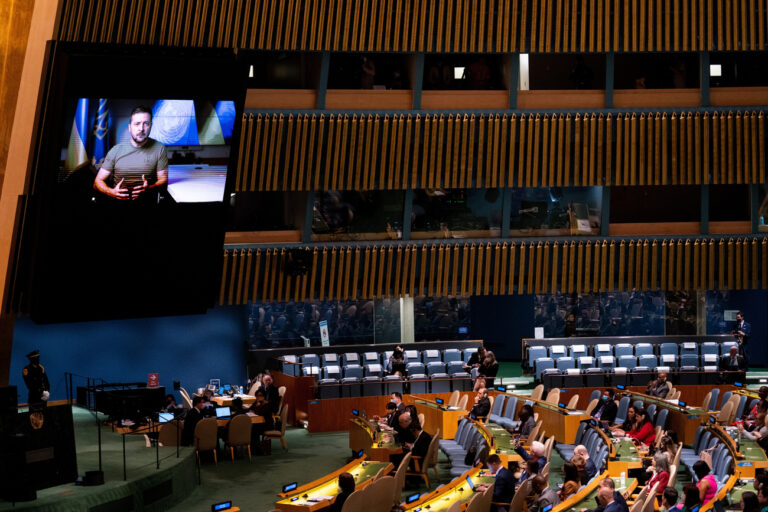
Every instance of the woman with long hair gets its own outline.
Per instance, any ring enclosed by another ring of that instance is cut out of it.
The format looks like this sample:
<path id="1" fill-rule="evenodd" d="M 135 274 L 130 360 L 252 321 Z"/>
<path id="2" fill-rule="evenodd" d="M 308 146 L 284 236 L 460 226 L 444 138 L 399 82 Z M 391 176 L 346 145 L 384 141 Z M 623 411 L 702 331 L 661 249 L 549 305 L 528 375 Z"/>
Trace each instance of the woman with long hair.
<path id="1" fill-rule="evenodd" d="M 657 498 L 660 498 L 668 484 L 670 475 L 669 461 L 666 453 L 661 452 L 657 452 L 652 459 L 653 475 L 646 485 L 651 490 L 655 484 L 659 484 L 656 491 Z"/>
<path id="2" fill-rule="evenodd" d="M 741 507 L 743 512 L 759 512 L 761 509 L 757 496 L 754 492 L 748 491 L 742 494 L 741 499 Z"/>
<path id="3" fill-rule="evenodd" d="M 627 415 L 624 422 L 620 425 L 615 425 L 610 427 L 610 430 L 615 433 L 618 434 L 622 432 L 630 432 L 634 428 L 634 424 L 636 419 L 636 409 L 634 405 L 630 405 L 627 410 Z"/>
<path id="4" fill-rule="evenodd" d="M 649 445 L 653 443 L 655 439 L 655 433 L 653 425 L 650 421 L 646 409 L 640 408 L 635 411 L 636 420 L 632 430 L 626 433 L 628 436 L 642 444 Z"/>
<path id="5" fill-rule="evenodd" d="M 687 486 L 683 489 L 684 495 L 684 500 L 682 509 L 680 509 L 680 512 L 689 512 L 696 508 L 701 506 L 702 502 L 700 498 L 699 491 L 695 486 Z"/>
<path id="6" fill-rule="evenodd" d="M 717 492 L 717 482 L 715 478 L 711 473 L 709 465 L 705 462 L 699 459 L 693 466 L 693 470 L 699 480 L 697 486 L 699 493 L 699 499 L 702 505 L 704 505 L 714 498 Z"/>
<path id="7" fill-rule="evenodd" d="M 577 466 L 571 462 L 565 462 L 563 466 L 564 482 L 559 492 L 561 501 L 565 501 L 569 497 L 576 493 L 582 485 L 580 480 Z"/>

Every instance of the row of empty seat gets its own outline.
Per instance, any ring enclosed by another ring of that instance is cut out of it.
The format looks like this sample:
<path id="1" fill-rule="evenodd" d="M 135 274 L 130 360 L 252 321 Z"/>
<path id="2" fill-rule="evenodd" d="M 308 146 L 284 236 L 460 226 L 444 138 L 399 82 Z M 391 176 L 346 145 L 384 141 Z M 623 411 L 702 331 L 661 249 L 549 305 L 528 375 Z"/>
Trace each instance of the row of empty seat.
<path id="1" fill-rule="evenodd" d="M 383 373 L 387 367 L 388 363 L 394 351 L 374 352 L 369 351 L 361 354 L 354 352 L 343 353 L 305 354 L 300 356 L 292 355 L 286 355 L 281 358 L 283 373 L 294 376 L 307 375 L 321 375 L 325 378 L 330 378 L 325 375 L 325 368 L 340 369 L 361 367 L 366 372 L 371 371 L 371 376 Z M 459 372 L 462 367 L 478 349 L 473 347 L 464 349 L 447 349 L 443 350 L 431 349 L 421 350 L 409 349 L 404 351 L 407 372 L 426 373 L 432 369 L 436 374 L 441 367 L 443 372 L 454 370 Z M 352 375 L 360 378 L 364 375 Z"/>
<path id="2" fill-rule="evenodd" d="M 617 368 L 623 368 L 628 371 L 637 368 L 655 369 L 660 366 L 666 367 L 668 371 L 679 368 L 693 371 L 701 369 L 716 370 L 718 366 L 718 356 L 714 354 L 704 354 L 700 356 L 693 354 L 684 354 L 680 356 L 669 354 L 658 356 L 650 354 L 645 354 L 640 356 L 628 355 L 622 355 L 617 357 L 606 355 L 597 357 L 589 356 L 583 356 L 576 358 L 569 356 L 560 357 L 556 359 L 549 357 L 542 357 L 532 361 L 532 367 L 537 379 L 541 379 L 542 372 L 553 369 L 561 373 L 566 373 L 571 370 L 583 371 L 589 369 L 596 369 L 596 371 L 611 371 Z"/>
<path id="3" fill-rule="evenodd" d="M 704 426 L 700 426 L 697 430 L 692 448 L 683 448 L 681 453 L 680 462 L 688 468 L 695 481 L 699 480 L 696 474 L 693 470 L 693 465 L 701 459 L 700 453 L 705 450 L 712 450 L 712 472 L 719 486 L 723 485 L 732 473 L 733 458 L 725 444 L 720 439 Z"/>
<path id="4" fill-rule="evenodd" d="M 592 357 L 596 360 L 606 357 L 619 359 L 633 357 L 640 361 L 651 356 L 663 361 L 669 361 L 671 365 L 677 365 L 677 360 L 682 365 L 700 366 L 698 362 L 713 360 L 705 356 L 714 356 L 715 365 L 717 358 L 728 353 L 730 347 L 736 345 L 735 341 L 719 342 L 705 342 L 700 344 L 695 342 L 673 343 L 662 343 L 658 345 L 653 345 L 649 343 L 621 343 L 614 345 L 605 343 L 592 346 L 577 344 L 570 346 L 563 345 L 539 346 L 529 346 L 526 361 L 529 369 L 534 369 L 536 360 L 547 358 L 557 360 L 566 357 L 578 360 L 584 357 Z"/>
<path id="5" fill-rule="evenodd" d="M 472 390 L 473 384 L 469 374 L 463 371 L 463 374 L 437 376 L 413 375 L 406 379 L 396 375 L 390 375 L 382 377 L 371 376 L 360 379 L 353 377 L 340 379 L 322 379 L 318 381 L 317 390 L 318 398 L 324 399 L 331 398 L 389 395 L 393 392 L 416 394 L 435 393 L 449 393 L 457 390 L 461 392 Z"/>
<path id="6" fill-rule="evenodd" d="M 439 442 L 439 449 L 444 452 L 451 464 L 451 477 L 458 477 L 470 469 L 479 460 L 484 460 L 488 455 L 490 447 L 482 433 L 475 423 L 471 420 L 464 418 L 459 423 L 456 434 L 453 440 L 441 439 Z M 466 465 L 466 457 L 471 448 L 475 448 L 475 457 L 472 465 Z"/>

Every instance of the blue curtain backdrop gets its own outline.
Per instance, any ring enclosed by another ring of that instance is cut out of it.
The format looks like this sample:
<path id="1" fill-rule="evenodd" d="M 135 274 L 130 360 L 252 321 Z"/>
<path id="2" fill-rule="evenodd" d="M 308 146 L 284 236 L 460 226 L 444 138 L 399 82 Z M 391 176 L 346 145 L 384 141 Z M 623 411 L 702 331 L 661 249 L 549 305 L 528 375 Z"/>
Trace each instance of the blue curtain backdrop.
<path id="1" fill-rule="evenodd" d="M 224 383 L 244 384 L 246 377 L 246 351 L 245 347 L 247 316 L 244 307 L 221 307 L 210 310 L 207 314 L 108 321 L 37 325 L 27 318 L 16 319 L 14 332 L 10 384 L 17 386 L 21 400 L 26 402 L 26 389 L 22 377 L 22 369 L 28 362 L 24 355 L 37 348 L 41 353 L 41 362 L 50 378 L 52 400 L 66 399 L 65 372 L 104 379 L 109 382 L 146 382 L 149 373 L 159 373 L 160 383 L 171 393 L 173 381 L 178 379 L 189 392 L 204 385 L 212 378 L 218 378 Z"/>

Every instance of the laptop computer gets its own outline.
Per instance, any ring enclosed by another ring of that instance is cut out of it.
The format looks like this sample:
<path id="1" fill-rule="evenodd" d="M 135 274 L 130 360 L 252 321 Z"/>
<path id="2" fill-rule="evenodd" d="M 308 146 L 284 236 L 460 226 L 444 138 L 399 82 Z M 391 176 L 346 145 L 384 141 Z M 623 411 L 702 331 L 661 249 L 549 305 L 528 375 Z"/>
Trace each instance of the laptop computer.
<path id="1" fill-rule="evenodd" d="M 217 407 L 215 410 L 217 419 L 229 419 L 231 415 L 231 412 L 230 407 L 226 406 L 224 407 Z"/>

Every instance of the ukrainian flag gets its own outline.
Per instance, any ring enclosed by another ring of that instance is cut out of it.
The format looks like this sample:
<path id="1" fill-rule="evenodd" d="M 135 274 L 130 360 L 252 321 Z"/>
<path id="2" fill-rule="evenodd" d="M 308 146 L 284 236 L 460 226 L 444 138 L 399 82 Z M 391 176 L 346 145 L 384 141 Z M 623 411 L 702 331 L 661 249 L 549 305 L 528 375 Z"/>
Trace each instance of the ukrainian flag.
<path id="1" fill-rule="evenodd" d="M 86 148 L 86 142 L 88 138 L 88 120 L 89 100 L 86 98 L 80 98 L 78 102 L 75 116 L 67 149 L 67 154 L 65 162 L 65 169 L 71 172 L 76 170 L 89 163 L 89 160 Z"/>

